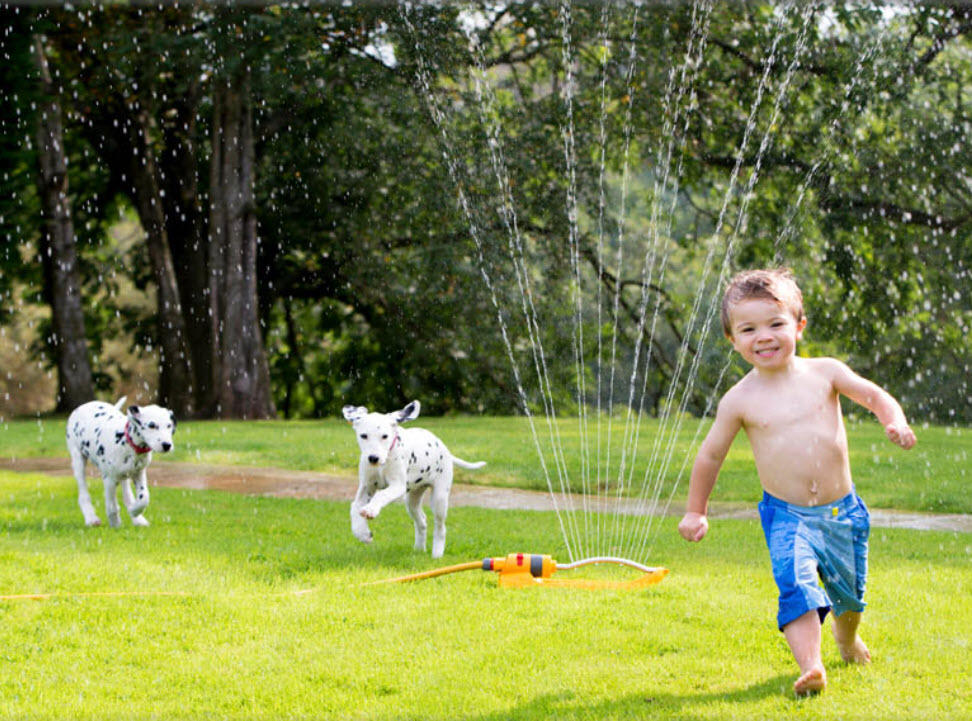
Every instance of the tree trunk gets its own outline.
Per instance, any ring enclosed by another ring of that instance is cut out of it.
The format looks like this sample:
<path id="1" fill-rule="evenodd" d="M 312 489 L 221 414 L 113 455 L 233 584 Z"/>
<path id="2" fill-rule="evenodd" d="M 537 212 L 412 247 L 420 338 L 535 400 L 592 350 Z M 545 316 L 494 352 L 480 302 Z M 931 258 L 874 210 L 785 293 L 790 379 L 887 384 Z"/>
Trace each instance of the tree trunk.
<path id="1" fill-rule="evenodd" d="M 183 418 L 195 416 L 195 386 L 185 322 L 183 315 L 175 269 L 170 248 L 156 163 L 152 146 L 148 117 L 145 112 L 136 110 L 129 126 L 130 168 L 135 189 L 134 198 L 142 226 L 145 231 L 154 280 L 157 286 L 157 322 L 160 365 L 159 402 Z"/>
<path id="2" fill-rule="evenodd" d="M 254 146 L 248 70 L 241 68 L 235 72 L 224 71 L 214 80 L 213 97 L 214 108 L 210 189 L 210 291 L 213 346 L 216 352 L 213 364 L 217 416 L 230 418 L 269 418 L 276 414 L 270 391 L 268 364 L 259 323 L 257 284 L 257 232 L 254 202 Z"/>
<path id="3" fill-rule="evenodd" d="M 163 125 L 165 155 L 157 159 L 165 190 L 164 205 L 169 246 L 179 283 L 178 287 L 195 384 L 195 404 L 197 415 L 210 416 L 214 413 L 216 398 L 212 383 L 214 354 L 211 335 L 208 258 L 209 252 L 205 213 L 199 193 L 197 148 L 194 142 L 201 95 L 199 81 L 191 79 L 186 93 L 173 104 L 174 117 Z"/>
<path id="4" fill-rule="evenodd" d="M 57 411 L 67 411 L 94 398 L 91 367 L 88 358 L 81 298 L 80 279 L 68 188 L 68 179 L 61 111 L 41 38 L 34 36 L 35 61 L 39 71 L 42 101 L 38 109 L 36 133 L 38 165 L 38 188 L 43 216 L 40 244 L 40 254 L 44 269 L 45 291 L 52 310 L 53 346 L 58 368 L 58 386 Z"/>

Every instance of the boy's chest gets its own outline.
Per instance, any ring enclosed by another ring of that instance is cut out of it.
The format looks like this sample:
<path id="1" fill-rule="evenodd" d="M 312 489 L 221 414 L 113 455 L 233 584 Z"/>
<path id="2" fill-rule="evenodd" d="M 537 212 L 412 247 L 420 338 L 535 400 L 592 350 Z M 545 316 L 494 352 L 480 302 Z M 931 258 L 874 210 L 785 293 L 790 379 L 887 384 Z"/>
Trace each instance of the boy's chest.
<path id="1" fill-rule="evenodd" d="M 839 417 L 839 406 L 838 397 L 831 384 L 823 379 L 811 377 L 788 387 L 770 387 L 762 388 L 751 394 L 745 407 L 743 415 L 743 424 L 747 430 L 754 432 L 770 432 L 801 428 L 808 429 L 820 426 L 833 427 L 834 417 Z"/>

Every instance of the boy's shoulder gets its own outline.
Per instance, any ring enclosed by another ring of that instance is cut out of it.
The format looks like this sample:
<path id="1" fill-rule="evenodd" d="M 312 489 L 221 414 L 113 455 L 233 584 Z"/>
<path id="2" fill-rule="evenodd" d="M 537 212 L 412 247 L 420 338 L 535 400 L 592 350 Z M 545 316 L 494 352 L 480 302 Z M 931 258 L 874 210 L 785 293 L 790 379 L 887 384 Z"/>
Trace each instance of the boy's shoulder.
<path id="1" fill-rule="evenodd" d="M 834 375 L 848 369 L 848 366 L 842 361 L 835 358 L 823 357 L 797 358 L 804 370 L 826 376 L 832 379 Z"/>
<path id="2" fill-rule="evenodd" d="M 729 411 L 742 407 L 749 398 L 756 380 L 756 374 L 752 371 L 750 371 L 728 389 L 719 400 L 719 409 L 723 411 Z"/>

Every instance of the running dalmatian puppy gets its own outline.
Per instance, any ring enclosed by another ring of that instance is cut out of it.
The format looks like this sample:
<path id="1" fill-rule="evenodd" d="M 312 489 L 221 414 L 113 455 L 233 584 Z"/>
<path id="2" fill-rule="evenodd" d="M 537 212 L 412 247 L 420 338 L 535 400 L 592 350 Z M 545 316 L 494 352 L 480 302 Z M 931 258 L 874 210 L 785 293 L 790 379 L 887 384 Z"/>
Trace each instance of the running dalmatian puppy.
<path id="1" fill-rule="evenodd" d="M 127 398 L 123 397 L 113 406 L 107 403 L 96 401 L 83 404 L 74 410 L 68 419 L 66 437 L 72 468 L 79 490 L 79 504 L 87 526 L 98 526 L 102 523 L 93 506 L 85 476 L 86 461 L 92 462 L 100 471 L 104 483 L 105 508 L 109 523 L 113 528 L 121 525 L 116 493 L 117 486 L 121 483 L 124 503 L 134 526 L 146 526 L 150 525 L 143 513 L 149 502 L 146 469 L 152 458 L 152 451 L 166 453 L 173 448 L 172 437 L 176 424 L 174 414 L 167 409 L 156 405 L 129 407 L 126 416 L 120 410 Z"/>
<path id="2" fill-rule="evenodd" d="M 470 469 L 482 468 L 486 462 L 470 463 L 452 455 L 441 441 L 429 431 L 419 428 L 401 429 L 400 424 L 418 417 L 421 405 L 416 399 L 400 411 L 389 413 L 369 413 L 366 407 L 344 406 L 343 415 L 352 425 L 361 451 L 359 463 L 359 486 L 350 510 L 352 534 L 362 542 L 370 543 L 373 538 L 367 521 L 376 517 L 384 506 L 405 496 L 408 512 L 414 522 L 416 550 L 425 551 L 428 522 L 421 506 L 426 489 L 431 488 L 431 503 L 434 519 L 432 558 L 439 558 L 445 553 L 446 519 L 454 465 Z"/>

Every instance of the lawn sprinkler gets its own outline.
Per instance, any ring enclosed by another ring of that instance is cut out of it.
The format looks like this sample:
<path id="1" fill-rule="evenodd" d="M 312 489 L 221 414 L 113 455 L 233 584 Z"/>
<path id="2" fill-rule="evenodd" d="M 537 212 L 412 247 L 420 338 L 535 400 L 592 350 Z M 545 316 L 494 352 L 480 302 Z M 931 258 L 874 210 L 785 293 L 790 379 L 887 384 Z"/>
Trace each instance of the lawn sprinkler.
<path id="1" fill-rule="evenodd" d="M 441 568 L 409 575 L 367 583 L 362 585 L 415 581 L 458 572 L 477 569 L 497 572 L 499 585 L 510 588 L 541 587 L 565 587 L 589 589 L 605 589 L 634 590 L 648 587 L 661 581 L 668 573 L 668 569 L 661 567 L 649 567 L 624 558 L 604 556 L 588 558 L 565 564 L 559 563 L 548 555 L 515 553 L 502 557 L 495 557 Z M 583 566 L 605 564 L 630 567 L 642 572 L 642 576 L 626 581 L 560 578 L 552 578 L 555 571 L 576 569 Z"/>

